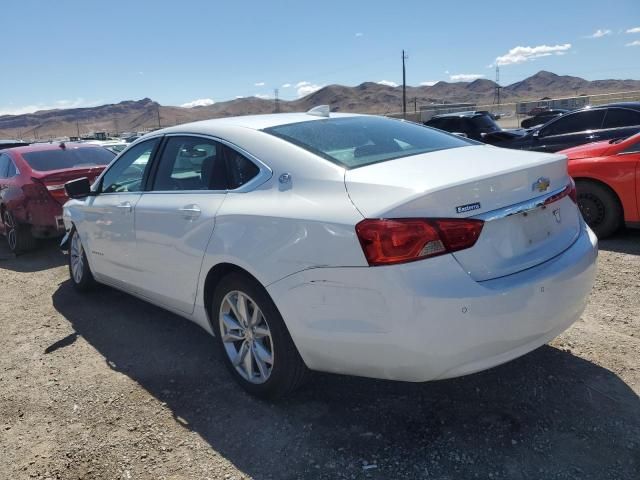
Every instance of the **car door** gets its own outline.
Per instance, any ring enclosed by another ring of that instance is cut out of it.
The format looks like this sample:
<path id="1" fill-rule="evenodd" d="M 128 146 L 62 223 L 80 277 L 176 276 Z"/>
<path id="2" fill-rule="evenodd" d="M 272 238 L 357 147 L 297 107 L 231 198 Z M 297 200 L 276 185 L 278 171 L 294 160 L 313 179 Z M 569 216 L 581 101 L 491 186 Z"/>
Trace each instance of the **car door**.
<path id="1" fill-rule="evenodd" d="M 133 145 L 113 162 L 99 179 L 97 189 L 97 195 L 88 197 L 82 209 L 84 214 L 82 222 L 78 227 L 89 257 L 91 266 L 95 276 L 100 280 L 133 289 L 138 279 L 135 252 L 134 209 L 139 200 L 150 170 L 151 161 L 160 142 L 160 136 Z"/>
<path id="2" fill-rule="evenodd" d="M 143 193 L 135 208 L 136 244 L 136 263 L 140 279 L 139 284 L 142 294 L 163 305 L 187 313 L 193 312 L 198 279 L 203 256 L 214 228 L 216 213 L 225 199 L 227 188 L 227 174 L 225 148 L 221 142 L 211 138 L 193 135 L 168 135 L 164 143 L 151 182 L 151 188 Z"/>
<path id="3" fill-rule="evenodd" d="M 531 146 L 531 149 L 536 151 L 553 152 L 598 140 L 598 132 L 601 130 L 605 114 L 605 109 L 589 109 L 568 114 L 550 122 L 540 129 Z"/>

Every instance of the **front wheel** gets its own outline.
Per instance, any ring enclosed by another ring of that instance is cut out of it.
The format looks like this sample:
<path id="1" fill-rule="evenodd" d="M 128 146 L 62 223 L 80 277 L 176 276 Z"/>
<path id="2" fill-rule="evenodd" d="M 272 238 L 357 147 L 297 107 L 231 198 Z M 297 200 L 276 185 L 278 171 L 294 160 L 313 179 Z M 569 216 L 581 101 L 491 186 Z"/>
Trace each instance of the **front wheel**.
<path id="1" fill-rule="evenodd" d="M 238 383 L 248 392 L 259 397 L 272 399 L 286 395 L 302 384 L 306 371 L 306 367 L 293 342 L 282 318 L 275 305 L 264 288 L 250 276 L 239 273 L 231 273 L 222 279 L 214 292 L 211 312 L 218 345 L 222 353 L 225 363 Z"/>
<path id="2" fill-rule="evenodd" d="M 74 287 L 77 291 L 84 292 L 89 290 L 95 286 L 95 281 L 88 263 L 86 255 L 78 231 L 74 228 L 72 234 L 69 252 L 69 272 L 72 283 Z"/>
<path id="3" fill-rule="evenodd" d="M 589 181 L 578 181 L 576 185 L 578 205 L 583 216 L 586 222 L 594 232 L 598 238 L 602 239 L 612 235 L 620 228 L 623 222 L 623 213 L 621 205 L 616 195 L 607 187 L 601 184 Z"/>
<path id="4" fill-rule="evenodd" d="M 6 210 L 3 215 L 4 231 L 9 249 L 16 255 L 26 252 L 35 248 L 36 246 L 36 240 L 32 234 L 29 226 L 18 223 L 12 213 L 8 210 Z"/>

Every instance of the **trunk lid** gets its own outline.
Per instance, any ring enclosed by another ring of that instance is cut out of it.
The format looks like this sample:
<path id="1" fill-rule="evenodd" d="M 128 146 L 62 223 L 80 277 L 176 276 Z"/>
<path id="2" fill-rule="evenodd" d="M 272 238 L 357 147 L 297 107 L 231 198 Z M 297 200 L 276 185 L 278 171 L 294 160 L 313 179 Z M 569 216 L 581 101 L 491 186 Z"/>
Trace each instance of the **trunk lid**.
<path id="1" fill-rule="evenodd" d="M 68 199 L 64 187 L 65 183 L 72 180 L 83 177 L 87 177 L 92 184 L 106 167 L 104 166 L 95 166 L 90 168 L 85 168 L 65 169 L 49 171 L 45 172 L 33 171 L 33 179 L 43 185 L 51 196 L 60 204 L 64 204 Z"/>
<path id="2" fill-rule="evenodd" d="M 540 201 L 551 193 L 563 189 L 570 183 L 565 156 L 510 150 L 487 146 L 471 146 L 406 157 L 346 171 L 345 178 L 346 189 L 354 204 L 366 218 L 459 218 L 472 217 L 485 219 L 485 225 L 474 247 L 452 254 L 469 275 L 477 281 L 481 281 L 508 275 L 539 264 L 559 254 L 571 245 L 579 234 L 580 224 L 579 211 L 571 199 L 565 196 L 552 203 L 515 214 L 536 199 Z"/>

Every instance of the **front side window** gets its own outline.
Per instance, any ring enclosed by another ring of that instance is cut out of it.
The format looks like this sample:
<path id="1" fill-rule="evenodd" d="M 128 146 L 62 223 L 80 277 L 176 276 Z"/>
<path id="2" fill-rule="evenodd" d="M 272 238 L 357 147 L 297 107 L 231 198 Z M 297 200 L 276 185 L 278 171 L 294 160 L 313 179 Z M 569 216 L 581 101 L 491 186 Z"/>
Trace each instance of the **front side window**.
<path id="1" fill-rule="evenodd" d="M 132 147 L 126 152 L 107 170 L 102 179 L 102 193 L 116 193 L 137 192 L 142 191 L 144 179 L 149 166 L 149 162 L 154 150 L 159 142 L 159 138 L 155 138 L 140 143 Z"/>
<path id="2" fill-rule="evenodd" d="M 474 145 L 478 143 L 441 132 L 437 130 L 413 123 L 373 116 L 356 116 L 313 120 L 292 124 L 286 124 L 268 128 L 264 131 L 297 145 L 330 161 L 346 168 L 355 168 L 371 164 L 434 151 Z"/>
<path id="3" fill-rule="evenodd" d="M 616 128 L 640 125 L 640 112 L 628 109 L 612 108 L 607 111 L 604 123 L 603 128 Z"/>
<path id="4" fill-rule="evenodd" d="M 597 130 L 601 128 L 605 113 L 605 110 L 587 110 L 563 116 L 542 129 L 539 136 L 556 135 L 582 132 L 589 130 Z"/>

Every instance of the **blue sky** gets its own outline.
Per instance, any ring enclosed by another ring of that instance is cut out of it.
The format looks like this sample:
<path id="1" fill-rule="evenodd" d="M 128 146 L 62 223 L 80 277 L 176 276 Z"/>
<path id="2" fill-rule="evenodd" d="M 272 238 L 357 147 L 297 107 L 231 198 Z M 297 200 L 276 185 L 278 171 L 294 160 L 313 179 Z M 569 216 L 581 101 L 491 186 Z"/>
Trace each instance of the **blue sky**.
<path id="1" fill-rule="evenodd" d="M 22 113 L 44 108 L 87 106 L 149 97 L 166 105 L 183 105 L 195 100 L 220 101 L 251 95 L 273 96 L 274 87 L 279 89 L 281 98 L 292 99 L 332 82 L 353 86 L 368 80 L 401 83 L 401 49 L 407 50 L 407 83 L 413 85 L 441 80 L 469 79 L 479 75 L 492 79 L 497 58 L 501 66 L 501 84 L 510 84 L 542 69 L 591 79 L 610 78 L 640 78 L 640 0 L 578 1 L 438 1 L 325 0 L 321 2 L 289 1 L 226 1 L 188 0 L 172 1 L 2 0 L 2 74 L 0 78 L 0 113 Z"/>

